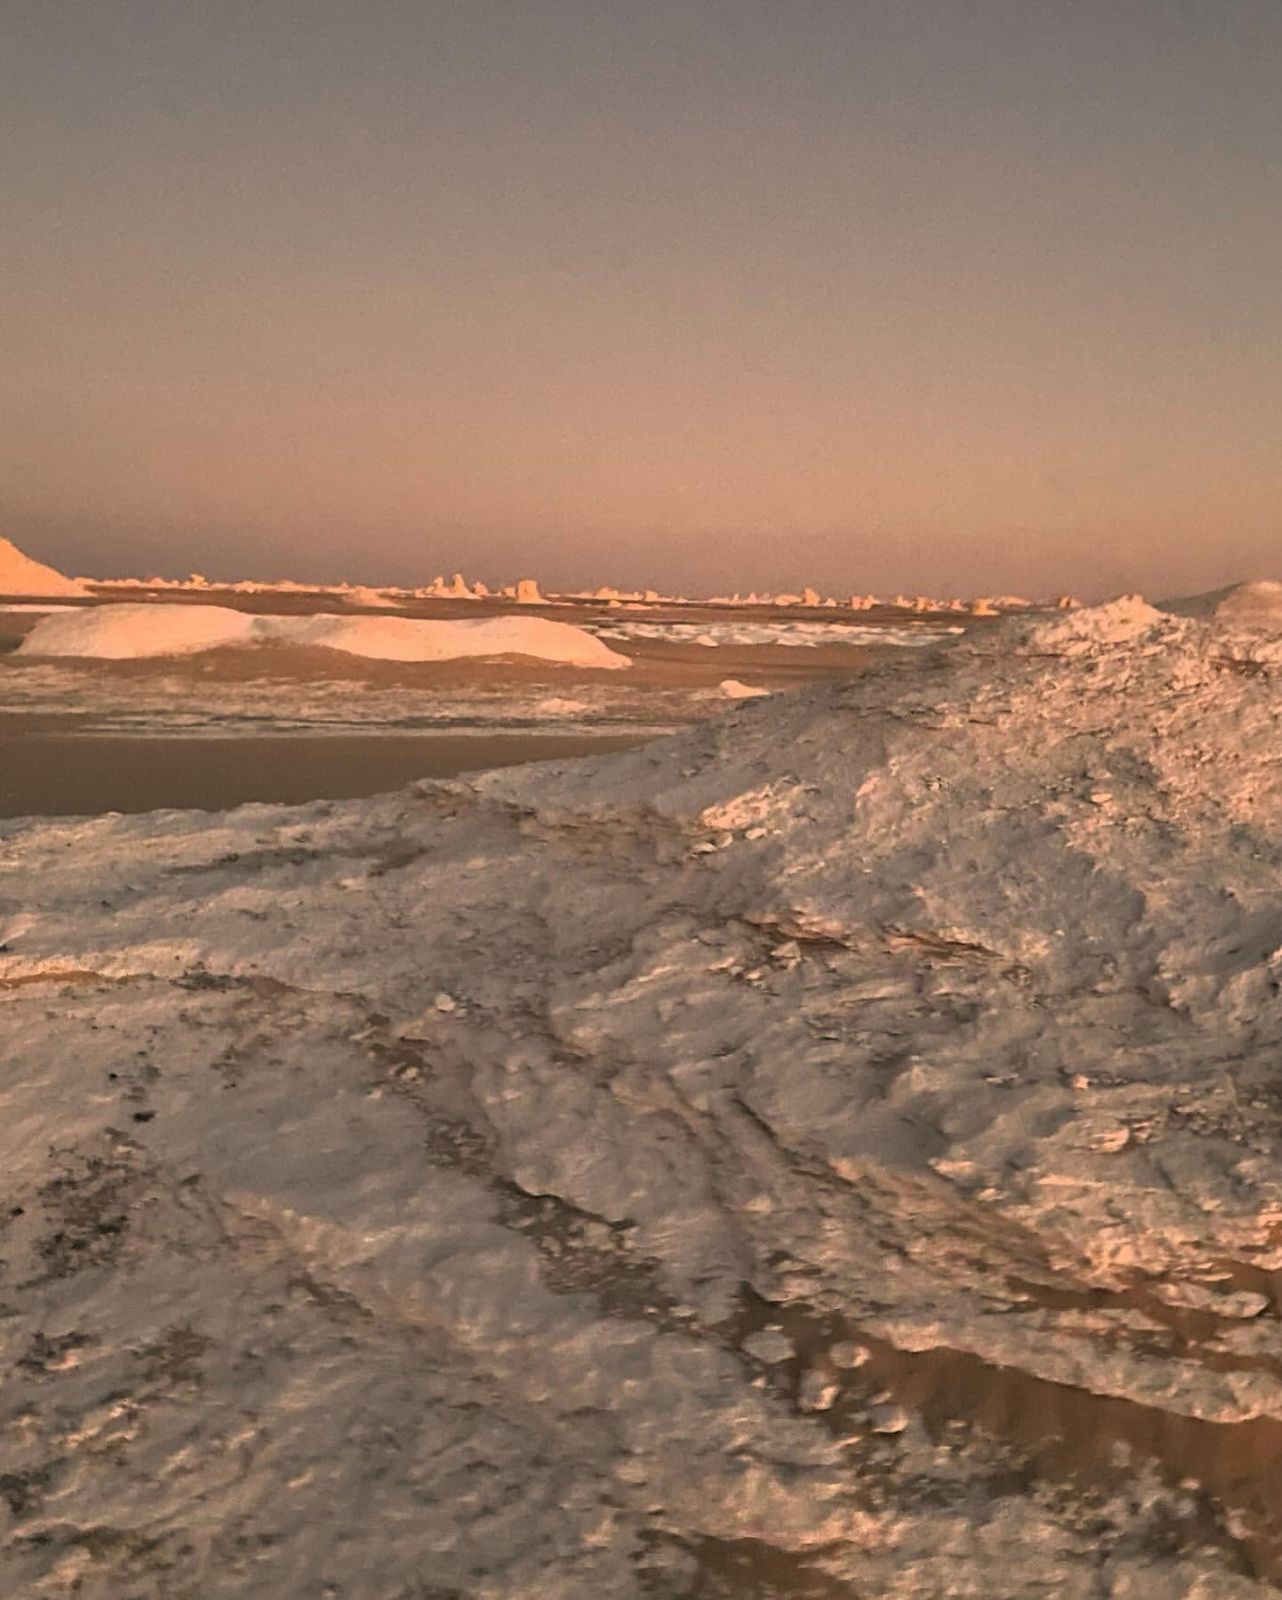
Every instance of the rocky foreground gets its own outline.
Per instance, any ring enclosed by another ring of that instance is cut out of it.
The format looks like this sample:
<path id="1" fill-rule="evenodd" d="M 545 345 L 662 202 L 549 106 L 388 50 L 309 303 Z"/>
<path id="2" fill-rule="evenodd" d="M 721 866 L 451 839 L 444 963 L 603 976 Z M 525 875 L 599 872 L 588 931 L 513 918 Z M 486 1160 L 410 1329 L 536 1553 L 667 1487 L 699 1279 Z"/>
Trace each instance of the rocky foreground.
<path id="1" fill-rule="evenodd" d="M 442 1600 L 756 1596 L 1246 1600 L 1282 1584 L 1282 1161 L 1282 619 L 1264 591 L 1178 618 L 1134 601 L 991 629 L 827 685 L 737 708 L 715 723 L 623 756 L 442 784 L 372 802 L 0 828 L 1 1250 L 0 1594 L 102 1600 Z"/>

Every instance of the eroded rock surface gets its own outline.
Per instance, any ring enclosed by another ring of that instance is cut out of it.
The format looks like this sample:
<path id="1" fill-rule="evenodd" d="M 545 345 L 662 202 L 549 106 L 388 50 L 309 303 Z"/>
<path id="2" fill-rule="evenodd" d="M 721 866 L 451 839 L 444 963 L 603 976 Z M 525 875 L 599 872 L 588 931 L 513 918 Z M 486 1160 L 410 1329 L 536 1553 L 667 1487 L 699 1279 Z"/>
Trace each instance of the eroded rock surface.
<path id="1" fill-rule="evenodd" d="M 1000 627 L 838 683 L 737 707 L 716 723 L 619 757 L 434 786 L 373 802 L 0 828 L 3 1265 L 0 1592 L 60 1597 L 413 1597 L 946 1596 L 1246 1600 L 1282 1581 L 1279 1048 L 1282 1037 L 1282 642 L 1275 634 L 1123 604 Z"/>

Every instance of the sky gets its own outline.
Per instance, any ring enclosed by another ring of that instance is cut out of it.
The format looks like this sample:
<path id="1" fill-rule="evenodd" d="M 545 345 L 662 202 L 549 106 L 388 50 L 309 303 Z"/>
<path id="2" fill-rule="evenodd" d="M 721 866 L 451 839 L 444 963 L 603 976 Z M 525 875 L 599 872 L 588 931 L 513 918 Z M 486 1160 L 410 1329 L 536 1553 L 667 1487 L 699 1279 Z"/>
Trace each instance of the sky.
<path id="1" fill-rule="evenodd" d="M 6 0 L 0 18 L 0 533 L 69 571 L 419 583 L 441 571 L 560 587 L 611 584 L 699 592 L 815 586 L 830 591 L 1173 593 L 1282 571 L 1282 2 L 1273 0 Z"/>

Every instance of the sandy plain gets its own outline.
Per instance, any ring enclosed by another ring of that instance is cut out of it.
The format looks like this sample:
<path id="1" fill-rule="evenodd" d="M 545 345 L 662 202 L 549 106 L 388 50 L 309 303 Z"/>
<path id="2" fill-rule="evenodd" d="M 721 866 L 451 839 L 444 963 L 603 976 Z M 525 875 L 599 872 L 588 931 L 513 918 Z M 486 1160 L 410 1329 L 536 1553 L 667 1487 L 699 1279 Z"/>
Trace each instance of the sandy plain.
<path id="1" fill-rule="evenodd" d="M 728 678 L 773 692 L 856 671 L 873 653 L 863 646 L 703 645 L 685 640 L 612 640 L 634 663 L 625 674 L 527 661 L 389 662 L 297 646 L 218 650 L 182 657 L 61 663 L 51 685 L 46 665 L 15 652 L 41 615 L 29 602 L 19 610 L 0 610 L 0 817 L 134 812 L 167 807 L 218 809 L 243 803 L 355 798 L 389 791 L 417 779 L 622 748 L 721 711 L 729 703 L 718 686 Z M 460 621 L 520 610 L 563 621 L 613 625 L 628 613 L 590 602 L 517 608 L 499 601 L 425 600 L 398 607 L 397 615 Z M 165 590 L 152 595 L 161 604 L 231 603 L 247 611 L 303 616 L 340 609 L 333 594 L 188 594 Z M 778 608 L 655 605 L 643 609 L 646 623 L 781 623 Z M 146 600 L 151 592 L 129 588 L 70 605 Z M 832 609 L 819 609 L 788 620 L 834 622 Z M 864 614 L 850 614 L 851 625 L 866 624 Z M 353 606 L 353 614 L 386 614 Z"/>

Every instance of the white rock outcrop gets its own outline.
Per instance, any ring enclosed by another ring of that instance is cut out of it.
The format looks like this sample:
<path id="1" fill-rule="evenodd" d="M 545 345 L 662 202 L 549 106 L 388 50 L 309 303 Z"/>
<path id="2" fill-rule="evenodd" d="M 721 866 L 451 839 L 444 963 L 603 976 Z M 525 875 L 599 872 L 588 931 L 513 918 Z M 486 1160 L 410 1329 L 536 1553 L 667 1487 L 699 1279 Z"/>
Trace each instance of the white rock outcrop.
<path id="1" fill-rule="evenodd" d="M 41 598 L 86 597 L 92 592 L 83 581 L 67 577 L 53 568 L 33 560 L 6 538 L 0 538 L 0 596 Z"/>

